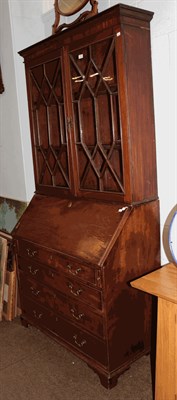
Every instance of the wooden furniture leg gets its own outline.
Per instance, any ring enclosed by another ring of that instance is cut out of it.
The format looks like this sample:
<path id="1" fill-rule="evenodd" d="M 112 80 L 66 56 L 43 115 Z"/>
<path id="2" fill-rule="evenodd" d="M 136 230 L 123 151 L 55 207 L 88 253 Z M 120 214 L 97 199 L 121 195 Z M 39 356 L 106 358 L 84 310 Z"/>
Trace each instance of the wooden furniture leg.
<path id="1" fill-rule="evenodd" d="M 162 298 L 158 298 L 158 313 L 157 336 L 156 371 L 156 379 L 155 400 L 177 400 L 177 305 Z"/>

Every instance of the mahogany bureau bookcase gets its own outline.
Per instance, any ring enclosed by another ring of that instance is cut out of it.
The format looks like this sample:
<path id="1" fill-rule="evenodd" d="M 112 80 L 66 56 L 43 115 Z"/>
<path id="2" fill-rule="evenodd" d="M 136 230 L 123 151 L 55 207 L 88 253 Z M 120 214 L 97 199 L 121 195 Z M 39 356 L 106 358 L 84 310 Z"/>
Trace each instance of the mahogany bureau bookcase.
<path id="1" fill-rule="evenodd" d="M 36 190 L 34 196 L 13 233 L 17 259 L 19 287 L 23 324 L 36 326 L 85 361 L 99 376 L 102 384 L 109 389 L 116 385 L 117 377 L 130 366 L 132 362 L 150 350 L 151 310 L 151 299 L 147 294 L 135 291 L 127 283 L 159 266 L 159 204 L 157 192 L 156 161 L 150 41 L 150 21 L 154 13 L 119 4 L 87 20 L 54 35 L 20 52 L 25 63 Z"/>

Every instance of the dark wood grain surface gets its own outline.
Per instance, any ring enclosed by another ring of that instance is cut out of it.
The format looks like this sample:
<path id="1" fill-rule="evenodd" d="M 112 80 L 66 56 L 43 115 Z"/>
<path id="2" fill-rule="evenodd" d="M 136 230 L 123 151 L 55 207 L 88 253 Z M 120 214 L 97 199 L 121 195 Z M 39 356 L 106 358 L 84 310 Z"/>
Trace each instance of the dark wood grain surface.
<path id="1" fill-rule="evenodd" d="M 98 373 L 102 384 L 109 389 L 116 385 L 118 376 L 128 368 L 133 361 L 150 351 L 151 345 L 151 316 L 152 306 L 150 297 L 131 288 L 128 282 L 159 267 L 160 259 L 159 208 L 157 185 L 150 37 L 150 22 L 153 16 L 151 12 L 119 4 L 76 26 L 56 34 L 20 52 L 25 62 L 36 189 L 35 194 L 13 233 L 15 243 L 22 314 L 21 318 L 24 325 L 33 324 L 77 355 Z"/>

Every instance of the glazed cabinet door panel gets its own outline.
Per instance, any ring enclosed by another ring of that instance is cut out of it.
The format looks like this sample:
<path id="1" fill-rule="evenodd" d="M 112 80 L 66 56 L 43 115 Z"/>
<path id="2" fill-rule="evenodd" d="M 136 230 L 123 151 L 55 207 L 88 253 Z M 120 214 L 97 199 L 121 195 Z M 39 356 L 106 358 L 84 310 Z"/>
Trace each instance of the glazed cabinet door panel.
<path id="1" fill-rule="evenodd" d="M 115 47 L 116 37 L 113 36 L 101 41 L 83 47 L 69 53 L 71 74 L 71 84 L 76 148 L 79 186 L 80 195 L 85 196 L 88 192 L 101 194 L 102 193 L 107 194 L 115 193 L 120 195 L 124 195 L 123 168 L 120 123 L 119 106 L 117 78 L 116 55 Z"/>
<path id="2" fill-rule="evenodd" d="M 62 55 L 60 55 L 46 62 L 37 63 L 29 69 L 29 82 L 31 98 L 31 105 L 32 111 L 31 115 L 32 121 L 32 134 L 35 175 L 37 188 L 38 192 L 52 188 L 69 189 L 70 185 L 68 155 L 66 116 L 65 118 L 66 110 L 64 103 L 63 73 L 62 70 Z"/>

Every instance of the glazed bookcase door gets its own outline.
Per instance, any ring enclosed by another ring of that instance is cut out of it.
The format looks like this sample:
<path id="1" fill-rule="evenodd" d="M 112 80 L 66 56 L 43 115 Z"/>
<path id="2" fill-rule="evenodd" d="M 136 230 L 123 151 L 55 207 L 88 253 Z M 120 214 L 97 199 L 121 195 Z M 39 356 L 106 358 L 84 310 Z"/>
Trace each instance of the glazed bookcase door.
<path id="1" fill-rule="evenodd" d="M 115 44 L 115 37 L 110 37 L 106 39 L 71 52 L 69 55 L 70 59 L 71 79 L 72 96 L 74 120 L 75 138 L 77 158 L 79 189 L 80 195 L 89 194 L 88 192 L 108 195 L 115 194 L 124 195 L 123 165 L 119 108 Z"/>
<path id="2" fill-rule="evenodd" d="M 30 84 L 32 111 L 32 118 L 33 136 L 32 134 L 35 175 L 37 192 L 44 191 L 44 192 L 56 189 L 70 189 L 69 169 L 68 160 L 68 154 L 67 135 L 64 100 L 63 78 L 62 69 L 62 58 L 58 57 L 48 62 L 41 63 L 30 68 Z"/>

